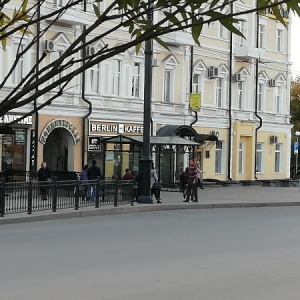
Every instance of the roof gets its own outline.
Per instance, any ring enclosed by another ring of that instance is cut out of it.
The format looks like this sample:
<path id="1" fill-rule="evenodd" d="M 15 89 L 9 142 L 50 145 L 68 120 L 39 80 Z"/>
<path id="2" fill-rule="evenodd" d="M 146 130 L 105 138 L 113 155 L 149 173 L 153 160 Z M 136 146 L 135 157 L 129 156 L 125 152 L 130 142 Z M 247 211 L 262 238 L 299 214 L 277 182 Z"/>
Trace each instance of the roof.
<path id="1" fill-rule="evenodd" d="M 173 145 L 192 146 L 198 146 L 201 144 L 176 136 L 151 136 L 150 139 L 150 144 L 153 145 Z M 129 144 L 137 144 L 135 143 L 142 145 L 143 141 L 143 136 L 127 136 L 120 134 L 120 135 L 103 139 L 102 142 L 105 143 Z"/>
<path id="2" fill-rule="evenodd" d="M 4 126 L 6 127 L 0 127 L 0 134 L 15 134 L 15 131 L 10 127 Z"/>
<path id="3" fill-rule="evenodd" d="M 156 134 L 158 136 L 171 136 L 188 137 L 192 137 L 197 136 L 197 131 L 196 133 L 195 129 L 188 125 L 165 125 L 158 130 Z"/>

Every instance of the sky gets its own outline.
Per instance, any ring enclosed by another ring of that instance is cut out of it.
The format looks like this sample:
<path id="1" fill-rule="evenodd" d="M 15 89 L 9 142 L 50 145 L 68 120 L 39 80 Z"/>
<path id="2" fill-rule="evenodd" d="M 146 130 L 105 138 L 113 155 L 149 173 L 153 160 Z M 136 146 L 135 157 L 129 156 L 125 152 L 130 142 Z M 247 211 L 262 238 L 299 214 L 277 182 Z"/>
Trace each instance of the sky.
<path id="1" fill-rule="evenodd" d="M 291 36 L 291 60 L 293 63 L 291 67 L 292 72 L 292 76 L 300 76 L 300 37 L 299 33 L 300 27 L 300 18 L 298 17 L 293 17 L 292 21 Z"/>

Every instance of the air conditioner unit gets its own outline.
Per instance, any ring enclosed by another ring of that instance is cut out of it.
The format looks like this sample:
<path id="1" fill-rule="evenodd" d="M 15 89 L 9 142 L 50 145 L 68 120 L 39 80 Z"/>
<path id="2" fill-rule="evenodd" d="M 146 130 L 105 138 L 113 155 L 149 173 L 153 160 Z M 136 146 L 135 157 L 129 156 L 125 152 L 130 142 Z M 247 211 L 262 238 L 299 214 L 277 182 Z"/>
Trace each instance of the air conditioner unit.
<path id="1" fill-rule="evenodd" d="M 233 74 L 232 78 L 233 82 L 241 82 L 242 80 L 242 75 L 238 73 L 234 74 Z"/>
<path id="2" fill-rule="evenodd" d="M 55 52 L 56 50 L 56 43 L 52 40 L 45 40 L 44 47 L 44 51 L 47 52 Z"/>
<path id="3" fill-rule="evenodd" d="M 214 78 L 218 78 L 219 76 L 219 69 L 216 67 L 213 66 L 209 67 L 208 73 L 208 77 L 212 79 Z"/>
<path id="4" fill-rule="evenodd" d="M 86 54 L 89 56 L 95 55 L 97 51 L 96 47 L 90 46 L 89 45 L 86 49 Z"/>
<path id="5" fill-rule="evenodd" d="M 160 65 L 158 59 L 152 59 L 152 67 L 159 67 Z"/>
<path id="6" fill-rule="evenodd" d="M 276 80 L 272 79 L 271 79 L 268 81 L 269 87 L 275 87 L 276 85 Z"/>
<path id="7" fill-rule="evenodd" d="M 278 136 L 270 136 L 270 143 L 274 144 L 272 143 L 278 143 Z"/>

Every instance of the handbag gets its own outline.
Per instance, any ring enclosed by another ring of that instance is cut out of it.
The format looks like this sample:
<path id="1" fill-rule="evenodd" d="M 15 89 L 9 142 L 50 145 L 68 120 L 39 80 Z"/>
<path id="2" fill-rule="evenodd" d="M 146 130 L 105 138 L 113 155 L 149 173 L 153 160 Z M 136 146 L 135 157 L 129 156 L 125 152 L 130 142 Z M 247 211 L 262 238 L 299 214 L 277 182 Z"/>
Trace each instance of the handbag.
<path id="1" fill-rule="evenodd" d="M 157 190 L 161 190 L 162 187 L 162 183 L 160 182 L 154 182 L 153 185 L 153 189 Z"/>

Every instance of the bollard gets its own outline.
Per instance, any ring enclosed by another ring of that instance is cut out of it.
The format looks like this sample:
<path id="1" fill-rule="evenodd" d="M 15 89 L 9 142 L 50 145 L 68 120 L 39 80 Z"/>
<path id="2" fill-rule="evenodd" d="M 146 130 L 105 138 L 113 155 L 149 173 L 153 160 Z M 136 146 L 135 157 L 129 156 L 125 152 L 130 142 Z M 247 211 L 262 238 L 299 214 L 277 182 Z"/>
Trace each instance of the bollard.
<path id="1" fill-rule="evenodd" d="M 4 217 L 5 211 L 5 178 L 2 178 L 0 188 L 0 217 Z"/>
<path id="2" fill-rule="evenodd" d="M 75 210 L 78 210 L 79 208 L 79 191 L 80 185 L 79 178 L 77 178 L 75 190 Z"/>
<path id="3" fill-rule="evenodd" d="M 117 203 L 118 191 L 118 178 L 115 182 L 115 186 L 114 201 L 114 207 L 117 207 Z"/>
<path id="4" fill-rule="evenodd" d="M 99 202 L 100 198 L 99 200 L 100 196 L 100 178 L 98 175 L 97 179 L 96 188 L 96 195 L 95 208 L 99 208 L 99 204 L 100 200 Z"/>
<path id="5" fill-rule="evenodd" d="M 132 181 L 131 187 L 130 191 L 131 189 L 131 201 L 130 199 L 131 206 L 134 206 L 134 202 L 133 204 L 134 200 L 134 182 Z"/>
<path id="6" fill-rule="evenodd" d="M 27 214 L 32 214 L 32 179 L 30 176 L 29 180 L 28 193 L 28 210 Z"/>
<path id="7" fill-rule="evenodd" d="M 57 204 L 57 178 L 55 175 L 54 179 L 53 192 L 52 207 L 52 212 L 56 212 Z"/>

